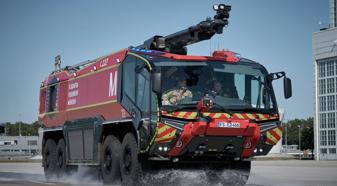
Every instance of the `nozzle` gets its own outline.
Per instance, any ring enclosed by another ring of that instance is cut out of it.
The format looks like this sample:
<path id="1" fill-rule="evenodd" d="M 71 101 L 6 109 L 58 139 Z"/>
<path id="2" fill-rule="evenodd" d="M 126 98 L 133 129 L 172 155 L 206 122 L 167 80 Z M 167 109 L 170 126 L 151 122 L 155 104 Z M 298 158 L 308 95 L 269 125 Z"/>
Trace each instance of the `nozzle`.
<path id="1" fill-rule="evenodd" d="M 215 19 L 227 20 L 229 17 L 229 13 L 231 10 L 231 6 L 223 4 L 218 4 L 220 5 L 213 5 L 213 10 L 214 10 L 218 13 L 214 16 L 214 20 Z"/>

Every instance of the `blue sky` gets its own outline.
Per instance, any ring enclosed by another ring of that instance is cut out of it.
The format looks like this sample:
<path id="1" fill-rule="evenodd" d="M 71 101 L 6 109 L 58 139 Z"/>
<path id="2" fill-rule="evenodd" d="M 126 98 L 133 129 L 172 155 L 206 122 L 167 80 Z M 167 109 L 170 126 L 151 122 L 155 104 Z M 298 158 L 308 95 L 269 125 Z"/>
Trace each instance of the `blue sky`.
<path id="1" fill-rule="evenodd" d="M 183 29 L 204 19 L 208 16 L 214 16 L 212 5 L 221 1 L 189 0 L 184 1 L 180 0 L 162 1 L 154 0 L 132 1 L 102 0 L 98 1 L 34 0 L 29 1 L 9 0 L 1 0 L 0 6 L 0 122 L 13 122 L 21 120 L 27 122 L 31 122 L 37 120 L 39 87 L 41 82 L 53 69 L 54 57 L 60 53 L 62 57 L 62 66 L 70 65 L 98 57 L 129 46 L 141 44 L 145 40 L 154 35 L 166 35 Z M 210 41 L 205 41 L 189 47 L 189 54 L 196 55 L 209 55 L 211 49 L 228 49 L 239 53 L 244 57 L 257 61 L 264 65 L 269 72 L 286 71 L 293 82 L 293 97 L 287 101 L 283 97 L 282 80 L 274 83 L 279 106 L 285 109 L 287 119 L 300 118 L 305 118 L 313 115 L 313 92 L 312 33 L 320 29 L 319 21 L 328 24 L 328 0 L 258 0 L 254 1 L 240 0 L 222 1 L 233 6 L 232 8 L 229 26 L 225 29 L 224 34 L 216 36 Z"/>

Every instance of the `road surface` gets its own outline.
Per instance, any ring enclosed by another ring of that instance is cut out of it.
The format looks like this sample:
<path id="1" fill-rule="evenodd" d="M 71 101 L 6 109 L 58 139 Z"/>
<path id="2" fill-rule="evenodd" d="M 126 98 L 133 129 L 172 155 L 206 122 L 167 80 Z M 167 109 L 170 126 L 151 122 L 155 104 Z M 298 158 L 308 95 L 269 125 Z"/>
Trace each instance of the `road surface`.
<path id="1" fill-rule="evenodd" d="M 303 161 L 289 160 L 287 161 L 253 161 L 252 166 L 251 174 L 247 184 L 249 186 L 277 186 L 281 185 L 292 186 L 333 186 L 337 185 L 337 161 Z M 84 173 L 88 170 L 85 168 L 80 168 L 76 174 L 70 175 L 56 182 L 46 182 L 43 173 L 43 169 L 40 163 L 0 163 L 0 186 L 30 186 L 41 185 L 45 186 L 60 185 L 68 186 L 69 185 L 86 185 L 90 186 L 99 185 L 103 185 L 100 181 L 93 178 Z M 157 180 L 155 185 L 166 182 L 165 183 L 169 182 L 173 180 L 181 185 L 210 185 L 205 178 L 207 177 L 204 171 L 172 171 L 170 172 L 161 172 L 156 174 L 149 180 Z M 229 173 L 225 173 L 224 177 L 230 179 L 232 175 Z"/>

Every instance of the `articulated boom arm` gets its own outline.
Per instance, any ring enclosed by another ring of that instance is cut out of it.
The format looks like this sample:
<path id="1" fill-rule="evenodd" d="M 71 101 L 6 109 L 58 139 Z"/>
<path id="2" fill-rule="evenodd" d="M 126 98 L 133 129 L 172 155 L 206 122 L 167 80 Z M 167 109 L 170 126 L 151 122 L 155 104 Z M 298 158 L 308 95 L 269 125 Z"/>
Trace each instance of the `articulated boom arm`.
<path id="1" fill-rule="evenodd" d="M 231 9 L 231 6 L 221 4 L 219 5 L 214 5 L 213 8 L 216 12 L 216 14 L 213 19 L 208 18 L 204 21 L 202 21 L 196 25 L 192 26 L 188 28 L 175 33 L 171 34 L 167 36 L 155 36 L 145 41 L 143 45 L 138 46 L 137 48 L 154 50 L 158 50 L 168 52 L 179 54 L 187 54 L 186 46 L 205 40 L 209 40 L 211 38 L 216 34 L 220 34 L 223 32 L 223 28 L 228 24 L 229 13 Z"/>

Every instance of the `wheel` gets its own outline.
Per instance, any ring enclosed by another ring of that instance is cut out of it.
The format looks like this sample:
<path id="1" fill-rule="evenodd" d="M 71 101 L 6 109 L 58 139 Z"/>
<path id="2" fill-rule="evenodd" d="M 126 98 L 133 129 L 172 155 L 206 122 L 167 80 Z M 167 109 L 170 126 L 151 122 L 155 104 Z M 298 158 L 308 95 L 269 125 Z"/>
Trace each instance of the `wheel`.
<path id="1" fill-rule="evenodd" d="M 59 140 L 57 145 L 56 150 L 57 162 L 56 173 L 58 177 L 61 177 L 65 175 L 67 170 L 66 159 L 67 159 L 66 148 L 65 143 L 63 138 Z"/>
<path id="2" fill-rule="evenodd" d="M 141 169 L 141 165 L 138 159 L 138 148 L 136 140 L 133 134 L 129 133 L 125 135 L 125 136 L 122 143 L 122 152 L 120 160 L 120 167 L 121 171 L 122 185 L 136 185 L 140 183 L 139 181 L 141 174 L 142 170 Z"/>
<path id="3" fill-rule="evenodd" d="M 44 170 L 45 176 L 47 180 L 50 180 L 56 176 L 57 164 L 56 148 L 56 144 L 54 140 L 52 139 L 48 139 L 45 144 L 43 154 L 43 158 Z"/>
<path id="4" fill-rule="evenodd" d="M 115 136 L 111 135 L 108 135 L 104 141 L 104 142 L 101 155 L 102 155 L 101 170 L 101 175 L 104 183 L 109 184 L 111 184 L 119 181 L 120 179 L 120 163 L 121 145 L 120 141 Z"/>

